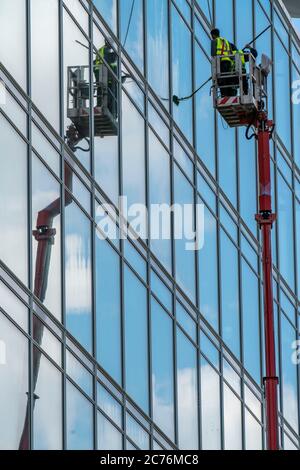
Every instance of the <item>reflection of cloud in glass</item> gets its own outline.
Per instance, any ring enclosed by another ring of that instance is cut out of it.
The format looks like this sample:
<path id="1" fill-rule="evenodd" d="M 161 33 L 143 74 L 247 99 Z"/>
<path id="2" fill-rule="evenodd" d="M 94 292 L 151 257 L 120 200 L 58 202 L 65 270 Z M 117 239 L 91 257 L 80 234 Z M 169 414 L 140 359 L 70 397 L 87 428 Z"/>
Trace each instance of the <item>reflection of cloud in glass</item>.
<path id="1" fill-rule="evenodd" d="M 219 380 L 217 374 L 209 365 L 205 364 L 201 368 L 202 408 L 202 423 L 203 447 L 207 449 L 215 450 L 220 448 L 220 397 Z M 225 384 L 224 387 L 224 417 L 225 449 L 241 449 L 241 403 L 238 399 L 229 389 Z M 261 449 L 261 429 L 257 421 L 250 416 L 246 420 L 246 436 L 247 448 L 256 449 Z M 247 405 L 251 409 L 257 409 L 257 400 L 254 396 L 248 395 Z M 234 372 L 229 368 L 227 368 L 227 379 L 231 382 L 232 375 L 232 381 L 236 381 Z"/>
<path id="2" fill-rule="evenodd" d="M 16 133 L 4 117 L 0 115 L 1 164 L 0 180 L 1 196 L 0 212 L 1 226 L 6 228 L 0 231 L 0 259 L 25 283 L 27 283 L 27 188 L 26 190 L 27 180 L 26 178 L 27 170 L 26 145 Z"/>
<path id="3" fill-rule="evenodd" d="M 130 23 L 130 14 L 132 2 L 131 0 L 122 0 L 121 26 L 122 28 L 122 40 L 123 42 L 128 28 L 128 34 L 126 42 L 126 49 L 136 63 L 140 68 L 143 68 L 143 4 L 141 0 L 136 1 L 134 6 L 132 18 Z"/>
<path id="4" fill-rule="evenodd" d="M 89 450 L 93 448 L 92 429 L 93 420 L 92 405 L 74 386 L 67 382 L 67 448 L 77 450 Z"/>
<path id="5" fill-rule="evenodd" d="M 170 387 L 170 378 L 165 377 L 165 381 L 159 378 L 156 379 L 154 372 L 152 375 L 153 403 L 153 408 L 155 411 L 155 415 L 160 418 L 158 423 L 161 428 L 170 438 L 174 438 L 174 413 L 173 402 L 170 402 L 170 397 L 169 393 Z"/>
<path id="6" fill-rule="evenodd" d="M 117 22 L 117 17 L 116 0 L 94 0 L 94 4 L 110 27 L 111 27 L 113 31 L 115 31 Z"/>
<path id="7" fill-rule="evenodd" d="M 167 34 L 168 25 L 167 10 L 167 2 L 164 0 L 152 0 L 151 2 L 147 2 L 148 12 L 148 60 L 149 64 L 148 73 L 150 83 L 158 94 L 162 97 L 167 98 L 168 96 L 168 57 Z"/>
<path id="8" fill-rule="evenodd" d="M 0 313 L 0 340 L 4 342 L 6 347 L 6 363 L 0 366 L 0 415 L 1 419 L 0 436 L 0 449 L 7 450 L 11 450 L 18 449 L 25 419 L 27 400 L 28 382 L 27 378 L 28 344 L 24 336 L 20 334 L 16 328 Z"/>
<path id="9" fill-rule="evenodd" d="M 34 416 L 34 445 L 35 449 L 42 449 L 46 450 L 57 449 L 61 449 L 62 443 L 62 431 L 61 422 L 62 416 L 61 375 L 42 355 L 41 364 L 38 375 L 37 386 L 35 392 L 39 398 L 35 401 Z M 47 352 L 48 350 L 48 346 L 52 347 L 50 342 L 46 345 L 44 340 L 43 346 Z"/>
<path id="10" fill-rule="evenodd" d="M 283 384 L 283 392 L 284 412 L 284 416 L 285 418 L 293 428 L 297 431 L 298 429 L 298 402 L 294 387 L 290 384 L 287 382 Z"/>
<path id="11" fill-rule="evenodd" d="M 91 299 L 90 301 L 91 283 L 90 279 L 91 265 L 90 258 L 87 257 L 84 251 L 84 244 L 82 239 L 79 235 L 74 234 L 66 236 L 66 292 L 68 309 L 72 310 L 72 314 L 86 314 L 90 309 Z"/>
<path id="12" fill-rule="evenodd" d="M 33 0 L 31 3 L 31 21 L 32 73 L 32 86 L 33 100 L 57 131 L 59 127 L 59 65 L 58 52 L 59 48 L 58 39 L 58 3 L 51 0 Z"/>
<path id="13" fill-rule="evenodd" d="M 194 432 L 197 428 L 197 410 L 196 405 L 197 401 L 196 390 L 196 372 L 194 368 L 180 368 L 177 375 L 178 389 L 180 392 L 180 397 L 179 395 L 180 404 L 178 412 L 179 430 L 180 438 L 180 449 L 197 449 L 197 433 Z"/>
<path id="14" fill-rule="evenodd" d="M 120 432 L 99 412 L 97 416 L 98 422 L 98 450 L 122 450 L 122 436 Z"/>

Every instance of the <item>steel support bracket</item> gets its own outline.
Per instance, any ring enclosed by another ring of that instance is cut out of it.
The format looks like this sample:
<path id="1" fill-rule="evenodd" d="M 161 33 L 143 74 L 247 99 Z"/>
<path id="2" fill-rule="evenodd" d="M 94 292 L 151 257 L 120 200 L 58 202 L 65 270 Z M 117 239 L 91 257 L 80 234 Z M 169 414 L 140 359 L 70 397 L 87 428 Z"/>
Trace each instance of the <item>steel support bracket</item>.
<path id="1" fill-rule="evenodd" d="M 272 228 L 273 226 L 273 225 L 277 219 L 277 215 L 272 213 L 267 216 L 266 216 L 263 214 L 256 214 L 255 218 L 258 223 L 259 223 L 260 227 L 264 226 L 265 225 L 271 225 Z"/>

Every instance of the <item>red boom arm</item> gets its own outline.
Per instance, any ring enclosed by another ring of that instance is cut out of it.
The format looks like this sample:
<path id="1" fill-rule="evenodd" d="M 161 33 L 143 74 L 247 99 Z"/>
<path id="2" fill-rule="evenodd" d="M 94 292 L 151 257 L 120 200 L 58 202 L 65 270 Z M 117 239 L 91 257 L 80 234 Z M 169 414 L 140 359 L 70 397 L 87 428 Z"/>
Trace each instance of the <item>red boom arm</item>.
<path id="1" fill-rule="evenodd" d="M 38 243 L 37 249 L 36 262 L 34 285 L 34 294 L 42 302 L 44 302 L 47 286 L 51 254 L 51 250 L 54 240 L 57 231 L 52 227 L 53 221 L 61 212 L 61 198 L 59 197 L 48 206 L 38 213 L 36 230 L 33 231 L 33 235 Z M 30 398 L 28 393 L 28 398 L 24 425 L 19 445 L 19 450 L 28 450 L 30 446 L 29 430 Z M 40 365 L 41 353 L 38 348 L 33 348 L 33 393 L 34 401 L 39 398 L 34 392 L 36 387 Z M 44 327 L 42 322 L 35 316 L 33 316 L 33 337 L 40 346 L 42 340 Z M 72 188 L 72 169 L 65 163 L 64 167 L 65 171 L 65 185 L 71 192 Z M 65 207 L 69 205 L 72 201 L 70 193 L 65 189 Z"/>
<path id="2" fill-rule="evenodd" d="M 278 409 L 277 397 L 278 379 L 276 372 L 276 359 L 274 325 L 273 292 L 271 233 L 273 225 L 276 219 L 276 215 L 272 213 L 271 188 L 271 170 L 270 141 L 273 131 L 273 122 L 268 120 L 266 113 L 260 113 L 256 126 L 258 132 L 257 136 L 258 142 L 259 192 L 259 213 L 255 216 L 262 232 L 263 253 L 262 254 L 264 285 L 264 312 L 265 334 L 265 350 L 266 372 L 264 380 L 266 407 L 267 445 L 268 450 L 279 450 L 279 432 Z"/>

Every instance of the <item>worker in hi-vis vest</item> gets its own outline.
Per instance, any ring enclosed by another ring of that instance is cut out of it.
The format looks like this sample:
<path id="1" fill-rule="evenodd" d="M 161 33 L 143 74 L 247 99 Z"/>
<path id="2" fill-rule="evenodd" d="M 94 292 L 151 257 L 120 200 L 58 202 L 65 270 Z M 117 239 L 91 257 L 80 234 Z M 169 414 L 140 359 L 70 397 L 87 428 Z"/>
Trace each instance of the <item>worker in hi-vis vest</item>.
<path id="1" fill-rule="evenodd" d="M 115 117 L 117 113 L 116 104 L 117 106 L 117 81 L 114 75 L 117 75 L 118 69 L 118 57 L 111 45 L 110 41 L 106 39 L 104 44 L 98 51 L 96 57 L 94 61 L 94 72 L 96 83 L 100 85 L 100 67 L 104 64 L 109 66 L 108 71 L 108 81 L 107 85 L 108 93 L 108 108 Z M 97 93 L 97 106 L 102 106 L 102 91 L 100 86 L 98 86 Z M 114 74 L 110 72 L 114 72 Z"/>
<path id="2" fill-rule="evenodd" d="M 237 48 L 234 44 L 230 44 L 232 51 L 233 55 L 239 54 L 241 58 L 242 65 L 243 81 L 243 91 L 245 95 L 248 95 L 249 91 L 249 84 L 248 77 L 245 75 L 247 74 L 246 63 L 249 62 L 249 53 L 256 59 L 258 55 L 258 54 L 257 50 L 253 48 L 249 45 L 247 44 L 243 50 Z M 233 62 L 233 68 L 235 65 L 233 60 Z M 237 87 L 239 83 L 237 79 Z M 246 51 L 247 49 L 249 52 L 248 54 Z"/>
<path id="3" fill-rule="evenodd" d="M 228 40 L 220 36 L 220 29 L 213 29 L 211 32 L 212 41 L 211 42 L 211 56 L 214 57 L 218 56 L 222 56 L 221 61 L 221 73 L 226 73 L 230 74 L 232 71 L 232 63 L 233 65 L 232 56 L 232 51 L 230 43 Z M 234 96 L 234 91 L 232 87 L 229 86 L 233 83 L 231 78 L 224 78 L 219 81 L 221 96 L 223 97 L 230 96 Z"/>

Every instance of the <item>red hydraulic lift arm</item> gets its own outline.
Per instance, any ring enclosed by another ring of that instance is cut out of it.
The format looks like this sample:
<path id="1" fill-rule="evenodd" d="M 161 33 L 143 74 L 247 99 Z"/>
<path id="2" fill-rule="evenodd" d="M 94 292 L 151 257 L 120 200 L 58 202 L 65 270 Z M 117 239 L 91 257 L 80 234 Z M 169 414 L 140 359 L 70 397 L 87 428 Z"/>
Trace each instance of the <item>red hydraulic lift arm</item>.
<path id="1" fill-rule="evenodd" d="M 44 302 L 47 288 L 51 253 L 51 249 L 55 239 L 56 231 L 53 227 L 53 221 L 61 212 L 61 198 L 59 197 L 48 206 L 38 213 L 36 228 L 32 233 L 38 243 L 37 249 L 34 284 L 34 294 L 42 302 Z M 19 445 L 19 450 L 28 450 L 30 446 L 29 430 L 30 402 L 30 397 L 28 393 L 26 413 L 23 429 Z M 33 366 L 32 370 L 33 382 L 33 396 L 34 400 L 33 407 L 38 396 L 34 393 L 36 387 L 40 365 L 41 353 L 38 348 L 33 348 Z M 43 324 L 37 317 L 33 316 L 32 335 L 36 342 L 40 345 L 42 341 L 44 328 Z M 66 162 L 64 166 L 65 172 L 65 184 L 68 189 L 72 191 L 72 170 Z M 72 202 L 70 193 L 65 189 L 65 208 Z"/>
<path id="2" fill-rule="evenodd" d="M 262 234 L 262 257 L 264 285 L 264 315 L 265 337 L 265 361 L 266 375 L 264 378 L 264 382 L 266 406 L 266 418 L 267 446 L 268 450 L 279 450 L 279 425 L 278 414 L 277 391 L 279 381 L 276 372 L 276 360 L 273 299 L 272 255 L 271 232 L 277 215 L 272 213 L 271 186 L 271 167 L 270 144 L 274 127 L 273 122 L 268 119 L 266 111 L 259 113 L 256 125 L 257 130 L 258 150 L 259 195 L 259 214 L 255 215 Z"/>

